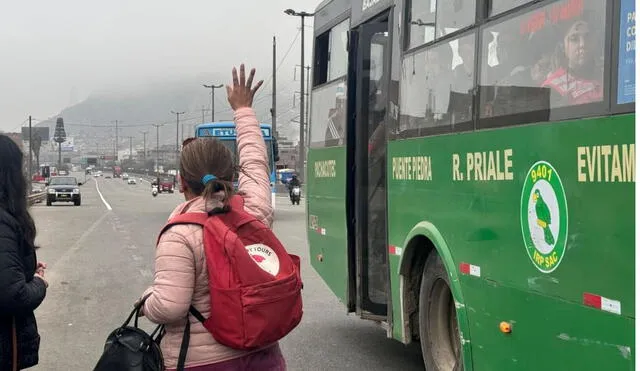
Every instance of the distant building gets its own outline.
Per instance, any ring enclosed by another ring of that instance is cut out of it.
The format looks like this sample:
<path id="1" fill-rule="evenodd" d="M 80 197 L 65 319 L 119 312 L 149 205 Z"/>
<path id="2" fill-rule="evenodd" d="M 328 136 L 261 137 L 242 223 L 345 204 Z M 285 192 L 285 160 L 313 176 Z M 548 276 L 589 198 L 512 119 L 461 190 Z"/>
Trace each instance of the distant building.
<path id="1" fill-rule="evenodd" d="M 288 168 L 297 169 L 297 163 L 299 148 L 293 142 L 281 141 L 279 143 L 279 160 L 276 165 L 280 169 Z"/>

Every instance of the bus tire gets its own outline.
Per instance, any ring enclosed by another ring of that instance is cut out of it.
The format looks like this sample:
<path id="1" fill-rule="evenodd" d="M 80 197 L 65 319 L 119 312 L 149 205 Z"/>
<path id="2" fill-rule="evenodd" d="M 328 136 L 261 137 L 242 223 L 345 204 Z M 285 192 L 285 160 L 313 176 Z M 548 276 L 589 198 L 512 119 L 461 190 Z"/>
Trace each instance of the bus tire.
<path id="1" fill-rule="evenodd" d="M 449 277 L 442 261 L 435 248 L 430 253 L 424 266 L 420 288 L 419 307 L 419 333 L 424 364 L 427 371 L 463 371 L 462 358 L 455 304 L 450 287 Z"/>

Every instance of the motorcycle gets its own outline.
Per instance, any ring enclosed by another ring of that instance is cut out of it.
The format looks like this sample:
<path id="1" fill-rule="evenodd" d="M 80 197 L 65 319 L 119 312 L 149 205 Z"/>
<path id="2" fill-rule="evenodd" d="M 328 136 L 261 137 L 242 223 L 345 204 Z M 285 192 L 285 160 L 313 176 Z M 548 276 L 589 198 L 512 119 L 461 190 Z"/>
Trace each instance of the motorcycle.
<path id="1" fill-rule="evenodd" d="M 152 196 L 155 197 L 158 195 L 158 188 L 155 186 L 153 186 L 152 189 Z"/>
<path id="2" fill-rule="evenodd" d="M 300 203 L 301 194 L 301 190 L 299 186 L 294 186 L 291 191 L 290 197 L 292 205 L 296 205 L 295 204 L 299 205 Z"/>

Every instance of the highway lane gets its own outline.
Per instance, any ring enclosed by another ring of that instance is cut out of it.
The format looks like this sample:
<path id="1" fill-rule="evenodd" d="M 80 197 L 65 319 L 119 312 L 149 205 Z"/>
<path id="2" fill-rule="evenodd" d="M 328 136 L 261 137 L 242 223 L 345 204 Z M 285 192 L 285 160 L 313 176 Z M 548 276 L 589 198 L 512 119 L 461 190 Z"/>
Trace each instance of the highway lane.
<path id="1" fill-rule="evenodd" d="M 46 207 L 44 203 L 35 205 L 32 210 L 38 229 L 39 258 L 49 264 L 47 274 L 50 284 L 47 299 L 36 312 L 42 337 L 41 360 L 35 370 L 91 370 L 101 353 L 104 341 L 109 332 L 124 321 L 134 302 L 152 280 L 154 245 L 157 234 L 173 208 L 182 201 L 182 194 L 162 194 L 155 198 L 150 195 L 150 183 L 138 180 L 138 185 L 128 185 L 121 179 L 88 178 L 88 182 L 81 187 L 83 200 L 81 207 L 62 204 Z M 286 198 L 278 198 L 275 231 L 290 251 L 301 256 L 303 260 L 304 296 L 305 314 L 302 322 L 281 344 L 291 370 L 423 370 L 418 347 L 406 347 L 395 341 L 386 339 L 384 330 L 372 323 L 347 315 L 344 308 L 309 265 L 303 205 L 291 206 Z M 145 322 L 145 328 L 151 329 L 152 325 Z"/>

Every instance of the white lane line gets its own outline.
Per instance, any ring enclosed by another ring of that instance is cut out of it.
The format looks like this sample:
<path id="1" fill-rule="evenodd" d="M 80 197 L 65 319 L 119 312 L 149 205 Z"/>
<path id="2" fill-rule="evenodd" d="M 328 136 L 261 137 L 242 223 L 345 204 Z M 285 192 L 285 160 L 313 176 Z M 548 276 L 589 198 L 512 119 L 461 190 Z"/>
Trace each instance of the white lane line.
<path id="1" fill-rule="evenodd" d="M 51 268 L 51 273 L 47 272 L 46 278 L 50 283 L 54 281 L 58 278 L 58 273 L 62 273 L 63 269 L 59 267 L 64 267 L 68 263 L 72 256 L 82 248 L 87 246 L 86 240 L 89 236 L 104 220 L 108 215 L 113 215 L 110 213 L 104 213 L 101 217 L 92 224 L 91 227 L 86 230 L 74 244 L 72 247 L 67 250 L 52 264 Z"/>
<path id="2" fill-rule="evenodd" d="M 109 203 L 106 201 L 104 197 L 99 188 L 98 182 L 99 181 L 95 180 L 96 189 L 101 199 L 105 206 L 109 211 L 113 210 Z"/>

